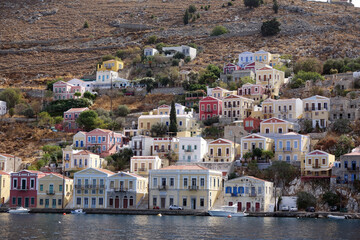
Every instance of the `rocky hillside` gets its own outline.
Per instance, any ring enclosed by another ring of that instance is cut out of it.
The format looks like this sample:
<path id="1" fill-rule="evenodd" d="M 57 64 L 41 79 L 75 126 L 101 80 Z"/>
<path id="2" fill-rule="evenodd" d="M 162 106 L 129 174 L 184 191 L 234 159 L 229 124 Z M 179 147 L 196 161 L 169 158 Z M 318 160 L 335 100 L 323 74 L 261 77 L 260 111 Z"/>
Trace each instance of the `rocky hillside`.
<path id="1" fill-rule="evenodd" d="M 278 0 L 280 7 L 279 13 L 275 15 L 272 9 L 272 0 L 265 0 L 266 4 L 256 9 L 245 9 L 242 0 L 234 0 L 232 6 L 227 6 L 228 0 L 201 0 L 195 1 L 185 0 L 181 1 L 167 0 L 55 0 L 1 0 L 0 5 L 0 86 L 13 85 L 35 87 L 42 84 L 44 80 L 57 76 L 71 77 L 91 73 L 101 56 L 129 46 L 145 46 L 148 36 L 157 35 L 160 41 L 170 44 L 181 44 L 194 43 L 204 49 L 190 67 L 199 68 L 210 63 L 220 63 L 235 58 L 241 51 L 262 49 L 281 54 L 288 53 L 297 57 L 306 56 L 314 56 L 323 59 L 330 57 L 354 57 L 360 55 L 360 8 L 349 7 L 324 3 L 306 2 L 299 0 Z M 281 32 L 278 36 L 265 38 L 260 36 L 260 28 L 262 21 L 271 19 L 276 16 L 281 23 Z M 185 10 L 191 4 L 195 5 L 201 17 L 185 26 L 182 19 Z M 218 37 L 211 37 L 210 32 L 215 25 L 223 25 L 229 29 L 229 33 Z M 208 11 L 200 8 L 206 5 L 211 5 Z M 89 24 L 89 28 L 82 28 L 86 20 Z"/>

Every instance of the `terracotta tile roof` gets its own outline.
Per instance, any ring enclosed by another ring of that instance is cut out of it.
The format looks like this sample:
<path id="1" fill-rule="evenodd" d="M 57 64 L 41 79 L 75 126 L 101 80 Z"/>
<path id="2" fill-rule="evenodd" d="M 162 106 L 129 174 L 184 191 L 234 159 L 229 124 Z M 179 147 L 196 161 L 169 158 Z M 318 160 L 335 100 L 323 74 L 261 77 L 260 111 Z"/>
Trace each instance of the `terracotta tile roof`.
<path id="1" fill-rule="evenodd" d="M 10 175 L 10 174 L 4 171 L 0 171 L 0 175 Z"/>
<path id="2" fill-rule="evenodd" d="M 84 111 L 88 109 L 87 107 L 85 108 L 72 108 L 66 111 L 65 113 L 74 112 Z"/>
<path id="3" fill-rule="evenodd" d="M 233 144 L 233 142 L 229 140 L 221 138 L 217 139 L 209 143 L 210 144 Z"/>
<path id="4" fill-rule="evenodd" d="M 113 176 L 117 175 L 122 173 L 123 174 L 132 176 L 138 178 L 145 178 L 141 176 L 134 173 L 120 171 L 118 172 L 114 175 Z"/>
<path id="5" fill-rule="evenodd" d="M 57 176 L 61 178 L 65 178 L 67 180 L 73 180 L 69 178 L 58 173 L 52 173 L 52 172 L 47 175 L 53 175 Z"/>
<path id="6" fill-rule="evenodd" d="M 162 168 L 158 170 L 209 170 L 208 168 L 197 165 L 173 165 L 163 168 Z"/>
<path id="7" fill-rule="evenodd" d="M 343 156 L 360 156 L 360 152 L 353 152 L 351 153 L 346 154 Z"/>
<path id="8" fill-rule="evenodd" d="M 88 154 L 99 155 L 94 153 L 93 153 L 87 150 L 83 150 L 73 155 L 90 155 Z"/>
<path id="9" fill-rule="evenodd" d="M 10 154 L 2 153 L 0 153 L 0 155 L 2 155 L 6 157 L 9 157 L 14 158 L 15 156 Z"/>
<path id="10" fill-rule="evenodd" d="M 112 174 L 116 174 L 115 173 L 111 171 L 106 169 L 94 168 L 95 169 L 104 173 L 114 175 Z"/>

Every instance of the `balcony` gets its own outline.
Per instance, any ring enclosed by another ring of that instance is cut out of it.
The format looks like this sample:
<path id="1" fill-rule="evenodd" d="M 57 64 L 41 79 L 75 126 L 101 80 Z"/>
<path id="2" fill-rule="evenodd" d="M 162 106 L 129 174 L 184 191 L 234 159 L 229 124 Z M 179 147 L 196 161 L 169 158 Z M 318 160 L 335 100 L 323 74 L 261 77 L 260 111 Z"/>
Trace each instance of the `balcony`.
<path id="1" fill-rule="evenodd" d="M 142 172 L 146 172 L 147 170 L 147 168 L 140 168 L 136 171 Z"/>
<path id="2" fill-rule="evenodd" d="M 238 197 L 239 196 L 237 193 L 231 193 L 231 197 Z M 242 196 L 240 195 L 240 196 Z"/>
<path id="3" fill-rule="evenodd" d="M 128 188 L 122 187 L 118 188 L 112 188 L 111 190 L 115 192 L 127 192 L 128 190 Z"/>
<path id="4" fill-rule="evenodd" d="M 194 149 L 186 149 L 183 151 L 188 152 L 194 152 Z"/>
<path id="5" fill-rule="evenodd" d="M 160 153 L 163 152 L 167 152 L 166 149 L 156 149 L 156 152 Z"/>
<path id="6" fill-rule="evenodd" d="M 283 152 L 292 152 L 292 148 L 283 148 Z"/>
<path id="7" fill-rule="evenodd" d="M 255 193 L 249 193 L 249 196 L 252 197 L 256 197 L 258 195 Z"/>
<path id="8" fill-rule="evenodd" d="M 49 195 L 55 195 L 55 191 L 51 190 L 53 191 L 46 191 L 46 194 Z"/>
<path id="9" fill-rule="evenodd" d="M 312 168 L 317 169 L 321 168 L 322 167 L 318 164 L 314 164 L 316 165 L 312 165 Z"/>
<path id="10" fill-rule="evenodd" d="M 83 185 L 79 184 L 75 184 L 75 189 L 82 189 L 85 187 Z"/>
<path id="11" fill-rule="evenodd" d="M 196 190 L 194 191 L 199 190 L 199 186 L 193 185 L 191 186 L 190 187 L 189 185 L 188 190 L 192 191 Z"/>
<path id="12" fill-rule="evenodd" d="M 350 172 L 359 172 L 359 167 L 349 167 L 346 169 Z"/>
<path id="13" fill-rule="evenodd" d="M 157 189 L 162 190 L 167 190 L 168 187 L 165 185 L 161 185 L 157 187 L 159 188 Z"/>
<path id="14" fill-rule="evenodd" d="M 207 109 L 203 112 L 208 113 L 212 113 L 214 111 L 210 109 Z"/>

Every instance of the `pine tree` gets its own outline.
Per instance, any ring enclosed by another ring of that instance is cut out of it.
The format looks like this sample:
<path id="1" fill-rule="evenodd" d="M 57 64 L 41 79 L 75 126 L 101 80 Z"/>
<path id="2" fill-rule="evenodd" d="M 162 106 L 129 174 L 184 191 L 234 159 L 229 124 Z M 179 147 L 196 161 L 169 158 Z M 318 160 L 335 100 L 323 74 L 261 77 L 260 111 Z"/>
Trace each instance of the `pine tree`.
<path id="1" fill-rule="evenodd" d="M 273 9 L 275 14 L 279 13 L 278 12 L 279 6 L 277 0 L 274 0 L 273 3 Z"/>
<path id="2" fill-rule="evenodd" d="M 183 19 L 184 25 L 188 24 L 190 16 L 188 9 L 186 9 Z"/>
<path id="3" fill-rule="evenodd" d="M 175 103 L 173 100 L 171 104 L 170 117 L 170 121 L 169 132 L 172 134 L 174 134 L 178 132 L 177 125 L 176 112 Z"/>

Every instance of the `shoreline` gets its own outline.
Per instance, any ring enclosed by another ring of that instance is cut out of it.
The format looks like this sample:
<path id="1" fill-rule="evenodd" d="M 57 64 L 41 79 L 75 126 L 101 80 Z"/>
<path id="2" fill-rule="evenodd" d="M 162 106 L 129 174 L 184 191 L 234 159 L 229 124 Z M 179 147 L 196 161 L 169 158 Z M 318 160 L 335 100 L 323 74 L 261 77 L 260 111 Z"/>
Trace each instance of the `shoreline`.
<path id="1" fill-rule="evenodd" d="M 83 209 L 88 214 L 108 214 L 131 215 L 156 215 L 160 214 L 170 216 L 210 216 L 207 211 L 180 210 L 167 210 L 155 209 L 157 210 L 149 209 Z M 285 217 L 294 218 L 327 218 L 328 215 L 346 216 L 350 219 L 360 219 L 360 213 L 351 213 L 329 212 L 249 212 L 248 217 L 277 217 L 281 218 Z M 29 213 L 35 213 L 58 214 L 64 214 L 62 213 L 70 214 L 73 209 L 56 209 L 32 208 Z M 8 210 L 8 208 L 0 208 L 0 213 L 6 213 Z"/>

